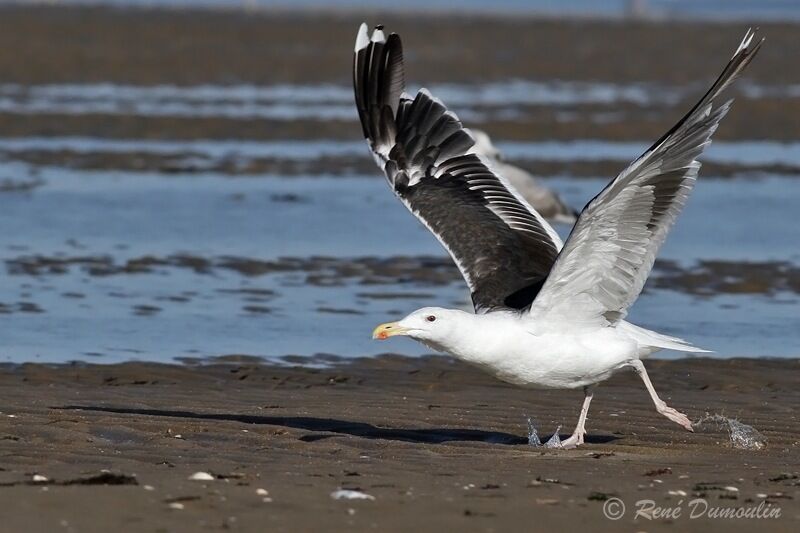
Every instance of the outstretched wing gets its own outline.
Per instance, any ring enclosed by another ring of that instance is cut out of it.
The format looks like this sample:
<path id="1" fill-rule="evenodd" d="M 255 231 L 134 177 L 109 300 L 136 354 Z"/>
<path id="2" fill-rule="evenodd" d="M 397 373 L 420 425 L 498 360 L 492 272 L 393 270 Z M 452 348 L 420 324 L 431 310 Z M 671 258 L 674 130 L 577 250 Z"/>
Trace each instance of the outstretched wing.
<path id="1" fill-rule="evenodd" d="M 501 308 L 524 309 L 530 306 L 554 262 L 562 242 L 550 225 L 477 155 L 467 153 L 475 142 L 456 116 L 426 90 L 420 90 L 413 99 L 404 92 L 403 54 L 399 36 L 393 33 L 387 38 L 379 25 L 369 37 L 366 25 L 361 25 L 355 45 L 354 74 L 355 99 L 364 134 L 379 166 L 383 169 L 391 187 L 404 204 L 439 240 L 451 255 L 469 286 L 476 311 L 483 312 Z"/>
<path id="2" fill-rule="evenodd" d="M 605 187 L 603 191 L 586 205 L 530 311 L 537 322 L 547 323 L 549 319 L 574 323 L 615 324 L 625 316 L 628 308 L 639 295 L 650 272 L 657 253 L 693 188 L 700 166 L 697 159 L 710 142 L 719 123 L 728 111 L 732 101 L 717 105 L 715 100 L 749 63 L 760 48 L 763 39 L 753 43 L 754 33 L 749 30 L 736 52 L 717 80 L 691 111 L 639 158 Z"/>

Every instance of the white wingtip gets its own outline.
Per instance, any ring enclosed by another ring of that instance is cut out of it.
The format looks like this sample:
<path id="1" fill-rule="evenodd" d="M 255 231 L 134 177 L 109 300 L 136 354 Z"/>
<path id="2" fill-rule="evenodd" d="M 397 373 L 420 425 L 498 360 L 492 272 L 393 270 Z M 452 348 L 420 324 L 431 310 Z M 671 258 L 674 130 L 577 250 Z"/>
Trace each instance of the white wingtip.
<path id="1" fill-rule="evenodd" d="M 386 40 L 383 30 L 383 26 L 378 24 L 373 32 L 371 39 L 372 42 L 385 42 Z"/>
<path id="2" fill-rule="evenodd" d="M 365 48 L 369 44 L 368 27 L 366 23 L 362 23 L 359 28 L 355 45 L 354 51 L 357 52 Z"/>
<path id="3" fill-rule="evenodd" d="M 734 57 L 744 50 L 748 48 L 752 42 L 755 35 L 755 30 L 754 32 L 752 28 L 748 28 L 748 29 L 739 46 L 733 56 Z"/>

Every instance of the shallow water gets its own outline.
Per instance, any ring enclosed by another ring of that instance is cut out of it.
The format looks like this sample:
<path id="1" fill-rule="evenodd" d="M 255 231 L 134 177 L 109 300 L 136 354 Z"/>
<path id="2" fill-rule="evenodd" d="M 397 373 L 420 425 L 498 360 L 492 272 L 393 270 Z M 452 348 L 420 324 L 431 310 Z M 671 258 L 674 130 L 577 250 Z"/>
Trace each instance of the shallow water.
<path id="1" fill-rule="evenodd" d="M 204 85 L 186 86 L 166 85 L 144 86 L 103 83 L 74 84 L 21 85 L 0 83 L 0 112 L 30 115 L 51 113 L 77 115 L 94 114 L 242 119 L 299 120 L 357 120 L 351 86 L 331 84 L 307 85 L 276 84 L 272 85 Z M 491 83 L 433 84 L 428 88 L 451 107 L 463 119 L 475 122 L 487 122 L 493 119 L 524 120 L 539 106 L 570 111 L 560 115 L 567 122 L 581 116 L 576 110 L 581 106 L 591 106 L 594 112 L 585 116 L 608 122 L 623 120 L 627 115 L 619 110 L 619 105 L 626 104 L 649 110 L 672 106 L 688 98 L 699 97 L 705 88 L 705 83 L 694 83 L 682 86 L 667 86 L 650 83 L 579 82 L 575 81 L 513 79 Z M 800 98 L 800 85 L 779 86 L 763 85 L 750 81 L 736 88 L 735 95 L 750 99 Z M 413 95 L 420 87 L 409 86 L 408 92 Z"/>
<path id="2" fill-rule="evenodd" d="M 392 196 L 379 175 L 347 178 L 254 176 L 239 178 L 216 174 L 169 175 L 105 171 L 91 172 L 8 163 L 0 167 L 1 175 L 21 180 L 33 172 L 40 184 L 29 192 L 0 193 L 0 246 L 7 273 L 0 278 L 4 330 L 0 361 L 62 361 L 76 359 L 107 362 L 134 359 L 170 361 L 176 358 L 201 358 L 234 353 L 271 357 L 328 353 L 350 356 L 371 355 L 387 351 L 417 354 L 429 351 L 406 339 L 381 344 L 369 339 L 372 326 L 426 305 L 468 307 L 468 295 L 435 240 Z M 785 221 L 800 200 L 800 181 L 774 176 L 760 179 L 702 180 L 660 257 L 669 261 L 654 271 L 653 282 L 634 307 L 629 318 L 638 324 L 687 339 L 724 357 L 743 355 L 798 356 L 800 344 L 800 298 L 791 280 L 743 292 L 702 286 L 702 291 L 673 280 L 672 268 L 692 269 L 699 261 L 726 259 L 737 271 L 749 262 L 768 266 L 777 261 L 800 265 L 800 250 L 787 244 L 800 242 L 800 228 Z M 604 186 L 601 179 L 571 180 L 547 180 L 578 207 Z"/>
<path id="3" fill-rule="evenodd" d="M 366 149 L 364 141 L 323 139 L 258 141 L 252 140 L 213 140 L 207 139 L 185 140 L 111 139 L 89 137 L 67 136 L 63 137 L 42 137 L 0 138 L 0 156 L 11 161 L 32 153 L 49 154 L 108 154 L 138 156 L 144 154 L 174 157 L 189 162 L 193 168 L 210 169 L 224 161 L 236 161 L 241 166 L 254 159 L 308 162 L 324 160 L 328 165 L 332 174 L 339 174 L 355 161 L 363 161 Z M 497 141 L 497 147 L 507 159 L 524 162 L 581 162 L 618 161 L 620 171 L 652 144 L 646 141 L 609 141 L 588 139 L 572 141 Z M 800 142 L 787 142 L 767 140 L 747 140 L 743 141 L 716 141 L 704 153 L 704 161 L 739 166 L 744 170 L 772 165 L 781 165 L 793 168 L 800 168 Z"/>
<path id="4" fill-rule="evenodd" d="M 0 254 L 6 268 L 0 279 L 0 311 L 4 322 L 0 361 L 50 361 L 195 360 L 233 353 L 273 358 L 294 355 L 335 354 L 345 356 L 374 355 L 388 350 L 417 355 L 430 351 L 405 338 L 379 344 L 369 338 L 374 325 L 428 305 L 470 308 L 468 291 L 438 243 L 396 200 L 377 171 L 366 170 L 370 157 L 362 139 L 314 138 L 256 140 L 107 138 L 68 136 L 0 137 Z M 800 167 L 800 142 L 746 139 L 713 143 L 703 160 L 724 165 L 727 180 L 705 174 L 662 252 L 643 295 L 631 310 L 629 320 L 715 351 L 717 356 L 800 356 L 800 227 L 792 221 L 800 198 L 800 181 L 790 173 Z M 0 111 L 25 117 L 50 113 L 192 118 L 302 120 L 294 131 L 312 133 L 314 123 L 357 120 L 350 87 L 342 85 L 258 85 L 140 86 L 97 83 L 41 85 L 0 84 Z M 625 112 L 657 112 L 701 93 L 706 83 L 677 86 L 548 80 L 509 80 L 482 84 L 441 84 L 431 89 L 466 120 L 490 131 L 493 120 L 525 120 L 530 113 L 552 108 L 564 121 L 625 121 Z M 574 141 L 496 142 L 508 160 L 543 168 L 563 166 L 564 176 L 545 181 L 578 209 L 604 186 L 608 177 L 574 179 L 568 164 L 578 162 L 586 169 L 624 167 L 651 144 L 647 140 L 624 142 L 582 138 Z M 742 80 L 736 96 L 753 99 L 800 98 L 798 86 L 765 86 Z M 556 228 L 565 237 L 570 227 Z"/>

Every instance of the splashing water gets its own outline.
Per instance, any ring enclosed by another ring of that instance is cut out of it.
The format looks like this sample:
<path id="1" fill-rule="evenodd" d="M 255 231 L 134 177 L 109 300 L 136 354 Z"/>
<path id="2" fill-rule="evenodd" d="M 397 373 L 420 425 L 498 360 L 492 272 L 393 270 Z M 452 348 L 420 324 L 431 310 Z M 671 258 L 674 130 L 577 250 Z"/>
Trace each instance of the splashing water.
<path id="1" fill-rule="evenodd" d="M 543 443 L 545 448 L 562 448 L 562 443 L 559 435 L 562 425 L 558 425 L 554 433 L 547 442 Z"/>
<path id="2" fill-rule="evenodd" d="M 707 415 L 691 425 L 698 428 L 706 424 L 712 425 L 718 429 L 727 429 L 731 444 L 734 448 L 752 450 L 762 450 L 766 445 L 767 438 L 754 428 L 735 419 L 729 418 L 719 414 L 705 414 Z"/>
<path id="3" fill-rule="evenodd" d="M 540 439 L 536 428 L 531 417 L 527 416 L 526 417 L 528 429 L 528 445 L 535 447 L 541 447 L 542 443 Z"/>
<path id="4" fill-rule="evenodd" d="M 561 440 L 559 434 L 562 426 L 559 425 L 552 436 L 544 443 L 541 442 L 538 432 L 531 417 L 526 416 L 528 431 L 528 444 L 534 447 L 557 448 L 561 448 Z"/>

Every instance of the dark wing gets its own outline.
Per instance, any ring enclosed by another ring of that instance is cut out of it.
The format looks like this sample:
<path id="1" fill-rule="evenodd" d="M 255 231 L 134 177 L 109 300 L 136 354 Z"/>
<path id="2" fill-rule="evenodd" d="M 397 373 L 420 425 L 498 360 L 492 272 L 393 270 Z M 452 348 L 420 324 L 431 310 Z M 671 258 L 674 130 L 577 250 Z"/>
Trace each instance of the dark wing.
<path id="1" fill-rule="evenodd" d="M 650 272 L 657 253 L 693 188 L 700 166 L 698 158 L 708 145 L 721 120 L 729 110 L 731 100 L 717 106 L 715 100 L 749 63 L 760 48 L 763 40 L 753 43 L 754 32 L 749 31 L 721 75 L 691 111 L 639 158 L 618 176 L 585 207 L 531 309 L 531 316 L 540 323 L 569 321 L 573 323 L 615 324 L 626 315 L 628 308 L 638 297 Z"/>
<path id="2" fill-rule="evenodd" d="M 439 240 L 451 255 L 468 284 L 476 311 L 483 312 L 501 308 L 526 309 L 533 301 L 556 258 L 562 242 L 549 224 L 494 172 L 480 156 L 467 153 L 475 142 L 455 115 L 423 88 L 413 99 L 404 93 L 404 81 L 402 47 L 399 35 L 393 34 L 386 38 L 380 26 L 369 37 L 366 25 L 362 25 L 356 41 L 354 64 L 355 99 L 364 134 L 379 166 L 383 169 L 392 188 L 406 206 Z"/>

